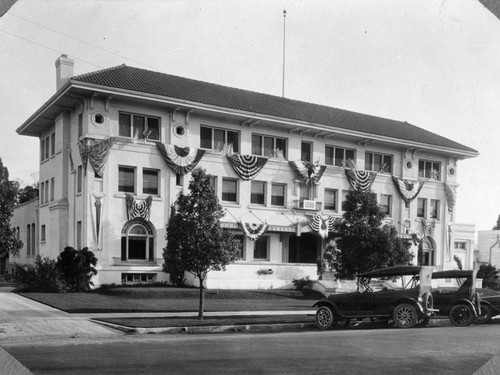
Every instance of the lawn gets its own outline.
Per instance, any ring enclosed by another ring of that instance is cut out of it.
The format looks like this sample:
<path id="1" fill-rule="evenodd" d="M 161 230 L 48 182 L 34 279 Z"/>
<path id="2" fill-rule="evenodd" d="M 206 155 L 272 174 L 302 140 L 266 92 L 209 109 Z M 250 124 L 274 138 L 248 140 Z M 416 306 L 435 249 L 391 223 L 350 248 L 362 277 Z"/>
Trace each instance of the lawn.
<path id="1" fill-rule="evenodd" d="M 159 287 L 106 287 L 87 293 L 67 293 L 63 294 L 51 293 L 18 293 L 26 297 L 70 313 L 101 313 L 146 312 L 198 312 L 198 303 L 199 293 L 197 289 L 187 288 Z M 314 303 L 323 297 L 320 293 L 309 290 L 207 290 L 205 297 L 205 311 L 209 312 L 222 311 L 260 311 L 264 310 L 273 311 L 282 310 L 289 311 L 310 309 Z"/>

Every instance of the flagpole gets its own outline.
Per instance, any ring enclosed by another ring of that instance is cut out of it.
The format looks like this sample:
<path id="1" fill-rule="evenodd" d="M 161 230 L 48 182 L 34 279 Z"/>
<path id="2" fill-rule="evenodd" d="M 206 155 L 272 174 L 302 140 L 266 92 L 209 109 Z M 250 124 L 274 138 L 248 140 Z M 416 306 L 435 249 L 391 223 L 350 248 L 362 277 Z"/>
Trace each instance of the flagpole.
<path id="1" fill-rule="evenodd" d="M 282 97 L 284 97 L 285 83 L 285 40 L 286 32 L 285 34 L 286 28 L 285 29 L 286 23 L 286 10 L 283 10 L 283 54 L 282 73 Z"/>

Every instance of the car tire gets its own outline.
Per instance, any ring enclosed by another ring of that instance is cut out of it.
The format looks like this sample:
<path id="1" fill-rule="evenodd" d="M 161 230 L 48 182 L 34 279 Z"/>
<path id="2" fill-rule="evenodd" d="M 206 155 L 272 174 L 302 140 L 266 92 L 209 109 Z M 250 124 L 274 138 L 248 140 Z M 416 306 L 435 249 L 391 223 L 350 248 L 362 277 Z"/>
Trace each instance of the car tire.
<path id="1" fill-rule="evenodd" d="M 411 328 L 415 326 L 417 322 L 418 318 L 418 313 L 416 307 L 408 303 L 404 303 L 397 306 L 396 307 L 393 312 L 393 320 L 395 324 L 398 328 Z"/>
<path id="2" fill-rule="evenodd" d="M 332 311 L 329 307 L 325 306 L 320 306 L 322 307 L 319 307 L 316 313 L 316 324 L 318 328 L 322 330 L 326 330 L 331 328 L 335 321 L 334 316 Z"/>
<path id="3" fill-rule="evenodd" d="M 482 304 L 481 307 L 481 313 L 476 319 L 476 323 L 479 324 L 485 324 L 491 321 L 492 317 L 492 310 L 488 305 Z"/>
<path id="4" fill-rule="evenodd" d="M 449 313 L 449 319 L 451 323 L 455 326 L 459 327 L 463 327 L 471 325 L 474 321 L 475 317 L 474 311 L 473 311 L 472 307 L 467 304 L 457 304 L 452 306 Z"/>

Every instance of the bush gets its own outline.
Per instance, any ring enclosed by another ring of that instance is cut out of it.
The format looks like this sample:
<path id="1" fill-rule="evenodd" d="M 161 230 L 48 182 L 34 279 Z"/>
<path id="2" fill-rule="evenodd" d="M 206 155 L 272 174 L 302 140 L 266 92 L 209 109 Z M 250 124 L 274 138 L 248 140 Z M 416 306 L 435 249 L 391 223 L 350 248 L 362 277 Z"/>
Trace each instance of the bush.
<path id="1" fill-rule="evenodd" d="M 312 281 L 308 278 L 310 277 L 308 276 L 305 277 L 300 279 L 293 279 L 292 282 L 297 290 L 301 290 L 306 287 L 310 287 L 312 285 Z"/>
<path id="2" fill-rule="evenodd" d="M 97 259 L 92 251 L 91 251 L 86 247 L 81 250 L 75 250 L 73 247 L 67 246 L 58 258 L 57 265 L 67 283 L 70 287 L 72 291 L 89 291 L 93 285 L 91 278 L 98 273 L 95 267 L 97 264 Z"/>
<path id="3" fill-rule="evenodd" d="M 28 292 L 63 293 L 69 290 L 69 287 L 60 273 L 57 266 L 57 262 L 47 257 L 43 258 L 38 254 L 33 265 L 20 265 L 16 264 L 16 273 L 13 279 L 20 284 L 22 290 Z"/>

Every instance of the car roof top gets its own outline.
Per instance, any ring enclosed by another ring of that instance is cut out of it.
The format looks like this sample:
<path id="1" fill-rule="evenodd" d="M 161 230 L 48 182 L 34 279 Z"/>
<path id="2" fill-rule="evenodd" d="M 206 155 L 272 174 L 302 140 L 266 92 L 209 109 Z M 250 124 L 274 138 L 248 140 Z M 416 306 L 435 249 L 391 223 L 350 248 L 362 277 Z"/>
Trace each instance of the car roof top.
<path id="1" fill-rule="evenodd" d="M 448 270 L 444 271 L 432 272 L 432 278 L 434 279 L 451 278 L 464 277 L 468 277 L 472 275 L 477 271 L 473 270 Z"/>
<path id="2" fill-rule="evenodd" d="M 406 275 L 415 275 L 420 273 L 422 266 L 396 266 L 394 267 L 390 267 L 371 271 L 362 273 L 355 275 L 358 277 L 386 277 Z"/>

